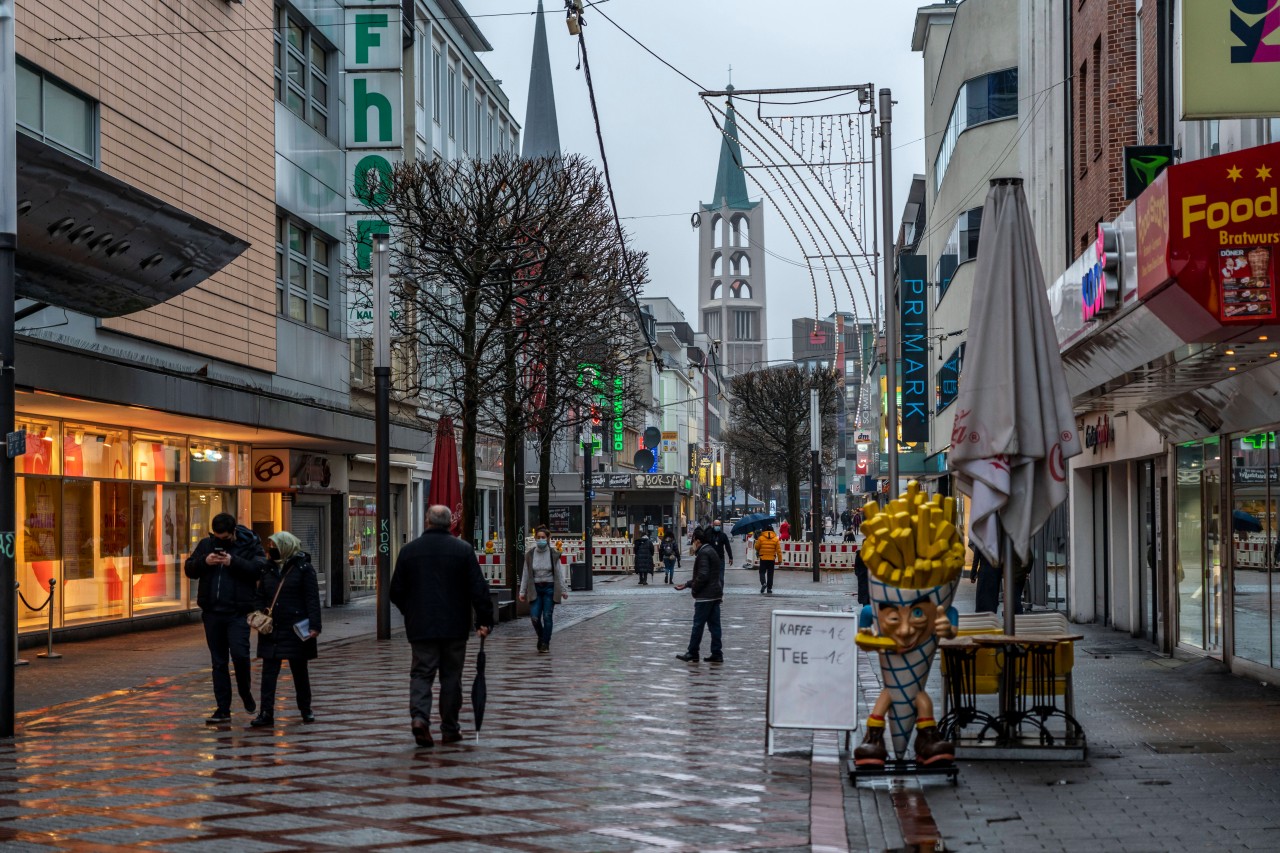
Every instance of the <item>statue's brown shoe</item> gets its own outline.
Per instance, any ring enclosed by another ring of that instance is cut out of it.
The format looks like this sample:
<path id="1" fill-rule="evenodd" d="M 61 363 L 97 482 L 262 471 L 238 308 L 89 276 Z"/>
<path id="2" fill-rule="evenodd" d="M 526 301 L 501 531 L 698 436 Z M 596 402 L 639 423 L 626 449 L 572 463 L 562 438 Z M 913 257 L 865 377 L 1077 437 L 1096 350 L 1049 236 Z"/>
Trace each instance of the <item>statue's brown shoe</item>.
<path id="1" fill-rule="evenodd" d="M 888 753 L 884 738 L 885 726 L 868 726 L 862 743 L 854 751 L 855 766 L 884 766 Z"/>
<path id="2" fill-rule="evenodd" d="M 954 761 L 955 753 L 954 743 L 943 739 L 936 726 L 928 726 L 917 729 L 914 748 L 917 762 L 924 765 L 929 765 L 937 763 L 950 763 Z"/>

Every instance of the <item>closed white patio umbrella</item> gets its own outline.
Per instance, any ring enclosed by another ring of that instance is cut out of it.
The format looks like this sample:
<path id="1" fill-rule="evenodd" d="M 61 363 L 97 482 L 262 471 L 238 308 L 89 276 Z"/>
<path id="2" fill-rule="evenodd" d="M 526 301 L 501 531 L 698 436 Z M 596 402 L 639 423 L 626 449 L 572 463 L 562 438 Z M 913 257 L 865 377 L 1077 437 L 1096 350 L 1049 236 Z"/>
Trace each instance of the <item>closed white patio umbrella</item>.
<path id="1" fill-rule="evenodd" d="M 1068 494 L 1066 460 L 1082 452 L 1021 179 L 994 179 L 985 202 L 968 331 L 968 343 L 956 406 L 949 465 L 956 472 L 959 490 L 970 496 L 970 541 L 993 562 L 1004 565 L 1005 633 L 1015 634 L 1012 553 L 1025 563 L 1030 557 L 1031 538 Z"/>

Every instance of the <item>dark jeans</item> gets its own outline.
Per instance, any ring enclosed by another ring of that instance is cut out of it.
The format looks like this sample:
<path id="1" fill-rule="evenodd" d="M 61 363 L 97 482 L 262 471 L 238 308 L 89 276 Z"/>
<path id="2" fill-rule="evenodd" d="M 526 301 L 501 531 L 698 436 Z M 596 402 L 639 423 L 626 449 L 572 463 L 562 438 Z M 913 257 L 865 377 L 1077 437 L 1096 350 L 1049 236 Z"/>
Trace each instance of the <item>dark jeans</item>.
<path id="1" fill-rule="evenodd" d="M 761 560 L 759 564 L 759 575 L 761 588 L 771 592 L 773 584 L 775 560 Z"/>
<path id="2" fill-rule="evenodd" d="M 676 565 L 674 561 L 664 562 L 664 569 L 666 577 L 666 582 L 670 583 L 673 581 L 673 577 Z"/>
<path id="3" fill-rule="evenodd" d="M 262 659 L 260 714 L 273 718 L 278 677 L 285 659 Z M 307 659 L 303 658 L 287 658 L 295 688 L 297 703 L 300 713 L 307 714 L 311 713 L 312 693 Z"/>
<path id="4" fill-rule="evenodd" d="M 232 613 L 204 612 L 202 616 L 206 639 L 211 657 L 212 679 L 217 711 L 229 713 L 231 704 L 230 663 L 234 663 L 237 690 L 247 710 L 255 707 L 252 692 L 249 634 L 250 630 L 245 616 Z"/>
<path id="5" fill-rule="evenodd" d="M 554 583 L 537 583 L 535 587 L 536 596 L 530 607 L 530 617 L 540 642 L 549 645 L 552 634 L 555 603 L 554 598 Z"/>
<path id="6" fill-rule="evenodd" d="M 430 722 L 432 699 L 432 686 L 438 672 L 440 680 L 440 707 L 441 731 L 443 735 L 460 734 L 458 719 L 462 703 L 462 673 L 466 652 L 467 638 L 455 640 L 440 640 L 412 642 L 412 660 L 410 694 L 410 710 L 412 718 Z"/>
<path id="7" fill-rule="evenodd" d="M 695 601 L 694 619 L 688 651 L 689 655 L 698 655 L 705 627 L 709 627 L 711 636 L 711 644 L 710 655 L 714 657 L 722 656 L 721 625 L 721 601 Z"/>

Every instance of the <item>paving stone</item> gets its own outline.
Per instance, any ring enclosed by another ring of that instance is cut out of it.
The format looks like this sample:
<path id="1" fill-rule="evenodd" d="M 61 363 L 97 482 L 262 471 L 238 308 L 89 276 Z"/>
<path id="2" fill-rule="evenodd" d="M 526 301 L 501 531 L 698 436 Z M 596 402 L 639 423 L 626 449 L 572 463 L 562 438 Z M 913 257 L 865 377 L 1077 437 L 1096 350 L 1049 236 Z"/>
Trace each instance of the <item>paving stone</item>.
<path id="1" fill-rule="evenodd" d="M 464 834 L 487 835 L 547 831 L 557 828 L 553 825 L 523 818 L 500 815 L 485 815 L 442 818 L 429 821 L 419 821 L 418 825 L 431 829 Z"/>
<path id="2" fill-rule="evenodd" d="M 299 841 L 308 845 L 325 845 L 335 847 L 361 847 L 378 845 L 397 844 L 421 840 L 426 834 L 416 834 L 370 827 L 364 828 L 296 836 Z"/>

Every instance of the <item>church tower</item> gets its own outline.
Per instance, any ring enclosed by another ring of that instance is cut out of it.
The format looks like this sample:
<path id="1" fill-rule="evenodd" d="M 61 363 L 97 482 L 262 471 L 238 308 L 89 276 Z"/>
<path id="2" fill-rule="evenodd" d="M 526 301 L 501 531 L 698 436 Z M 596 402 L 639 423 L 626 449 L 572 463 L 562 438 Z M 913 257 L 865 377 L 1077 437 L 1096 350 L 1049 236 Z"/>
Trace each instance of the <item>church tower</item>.
<path id="1" fill-rule="evenodd" d="M 528 159 L 547 156 L 559 157 L 561 153 L 558 132 L 558 125 L 542 0 L 538 0 L 534 38 L 521 156 Z"/>
<path id="2" fill-rule="evenodd" d="M 760 202 L 749 202 L 734 109 L 731 100 L 727 109 L 714 193 L 712 202 L 701 204 L 698 218 L 699 240 L 699 329 L 713 339 L 720 341 L 720 361 L 725 374 L 730 375 L 762 368 L 767 360 L 767 335 L 763 208 Z"/>

